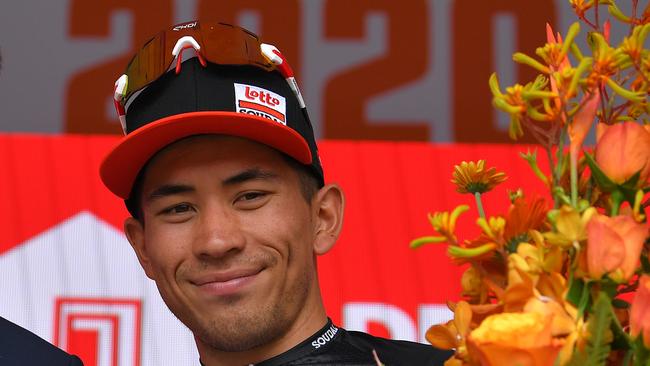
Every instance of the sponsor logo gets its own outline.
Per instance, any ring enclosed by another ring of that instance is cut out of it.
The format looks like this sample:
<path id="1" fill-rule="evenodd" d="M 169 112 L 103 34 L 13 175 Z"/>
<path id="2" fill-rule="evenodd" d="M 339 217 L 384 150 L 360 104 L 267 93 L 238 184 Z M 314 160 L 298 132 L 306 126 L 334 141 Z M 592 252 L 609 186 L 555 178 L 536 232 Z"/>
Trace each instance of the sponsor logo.
<path id="1" fill-rule="evenodd" d="M 197 26 L 197 21 L 189 23 L 179 25 L 174 27 L 173 30 L 175 31 L 179 31 L 184 29 L 193 28 Z"/>
<path id="2" fill-rule="evenodd" d="M 338 331 L 337 327 L 333 325 L 331 325 L 331 327 L 315 340 L 313 341 L 312 341 L 311 345 L 316 349 L 317 349 L 326 344 L 334 338 Z"/>
<path id="3" fill-rule="evenodd" d="M 251 85 L 234 83 L 236 108 L 237 112 L 255 115 L 259 117 L 266 118 L 282 124 L 286 126 L 286 100 L 283 96 L 263 88 Z"/>

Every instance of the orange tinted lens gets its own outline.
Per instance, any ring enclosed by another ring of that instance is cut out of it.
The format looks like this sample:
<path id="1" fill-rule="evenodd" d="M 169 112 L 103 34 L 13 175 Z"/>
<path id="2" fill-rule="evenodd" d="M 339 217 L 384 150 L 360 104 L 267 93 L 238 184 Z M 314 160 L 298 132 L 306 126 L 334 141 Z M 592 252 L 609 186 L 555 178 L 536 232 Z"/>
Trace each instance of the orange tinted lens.
<path id="1" fill-rule="evenodd" d="M 173 49 L 180 38 L 187 35 L 192 36 L 201 47 L 200 53 L 210 62 L 225 65 L 254 65 L 265 69 L 270 72 L 275 66 L 268 62 L 261 54 L 259 38 L 254 34 L 249 32 L 242 28 L 223 23 L 208 23 L 202 24 L 198 22 L 186 23 L 161 32 L 144 45 L 142 49 L 136 54 L 127 67 L 128 82 L 125 101 L 134 93 L 160 77 L 168 70 L 175 58 L 172 53 Z"/>
<path id="2" fill-rule="evenodd" d="M 249 32 L 242 28 L 222 23 L 209 23 L 201 26 L 201 33 L 203 38 L 202 51 L 208 61 L 219 64 L 226 65 L 240 65 L 249 64 L 264 68 L 268 71 L 272 70 L 274 66 L 264 59 L 261 53 L 260 46 L 261 42 L 255 34 Z"/>
<path id="3" fill-rule="evenodd" d="M 133 58 L 130 62 L 127 67 L 126 73 L 128 77 L 128 82 L 126 94 L 127 98 L 134 92 L 142 88 L 158 78 L 165 72 L 171 63 L 171 59 L 166 60 L 165 54 L 165 32 L 161 32 L 145 44 L 142 48 Z"/>

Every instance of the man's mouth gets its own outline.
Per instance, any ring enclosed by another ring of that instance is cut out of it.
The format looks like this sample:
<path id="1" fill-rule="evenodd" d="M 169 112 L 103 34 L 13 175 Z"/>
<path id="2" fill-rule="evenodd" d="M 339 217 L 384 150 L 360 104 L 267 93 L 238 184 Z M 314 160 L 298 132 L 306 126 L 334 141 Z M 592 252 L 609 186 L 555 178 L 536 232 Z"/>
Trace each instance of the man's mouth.
<path id="1" fill-rule="evenodd" d="M 251 269 L 239 269 L 215 272 L 211 272 L 204 275 L 199 276 L 193 280 L 191 282 L 200 289 L 201 292 L 209 296 L 224 296 L 234 294 L 242 290 L 248 285 L 253 282 L 256 277 L 263 269 L 257 268 L 253 268 Z"/>

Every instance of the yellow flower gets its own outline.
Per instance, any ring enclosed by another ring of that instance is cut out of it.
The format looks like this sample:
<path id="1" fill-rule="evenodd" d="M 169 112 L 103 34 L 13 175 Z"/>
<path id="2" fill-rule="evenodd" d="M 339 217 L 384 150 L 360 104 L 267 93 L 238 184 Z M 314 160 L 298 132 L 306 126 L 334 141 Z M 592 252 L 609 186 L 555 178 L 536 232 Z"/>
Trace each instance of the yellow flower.
<path id="1" fill-rule="evenodd" d="M 547 42 L 544 46 L 536 49 L 536 54 L 547 64 L 551 66 L 551 70 L 556 71 L 563 71 L 566 69 L 571 67 L 567 54 L 575 38 L 580 30 L 580 26 L 577 22 L 572 24 L 564 40 L 562 38 L 558 33 L 557 37 L 554 36 L 553 31 L 548 23 L 546 24 Z"/>
<path id="2" fill-rule="evenodd" d="M 539 276 L 542 272 L 543 253 L 535 246 L 528 243 L 520 243 L 517 248 L 517 252 L 509 255 L 508 258 L 508 273 L 509 283 L 513 284 L 516 283 L 521 282 L 519 274 L 522 271 L 529 275 L 533 282 L 533 283 L 537 283 Z"/>
<path id="3" fill-rule="evenodd" d="M 592 0 L 591 1 L 587 0 L 569 0 L 569 2 L 572 7 L 576 13 L 580 18 L 584 18 L 586 11 L 590 9 L 594 5 L 594 1 Z"/>
<path id="4" fill-rule="evenodd" d="M 447 242 L 451 244 L 456 244 L 457 240 L 454 234 L 456 222 L 459 216 L 463 213 L 470 209 L 468 205 L 459 205 L 451 212 L 438 212 L 428 215 L 429 220 L 433 228 L 441 236 L 426 236 L 415 239 L 410 243 L 410 247 L 414 249 L 426 244 L 435 243 L 442 243 Z"/>
<path id="5" fill-rule="evenodd" d="M 589 74 L 585 80 L 586 87 L 591 90 L 596 90 L 603 83 L 607 84 L 615 93 L 626 99 L 634 103 L 638 103 L 645 100 L 646 91 L 632 91 L 624 88 L 620 85 L 612 78 L 622 69 L 628 67 L 631 62 L 630 56 L 626 53 L 625 48 L 612 48 L 608 43 L 602 34 L 595 32 L 590 35 L 591 42 L 590 43 L 593 53 L 593 63 L 591 66 Z"/>
<path id="6" fill-rule="evenodd" d="M 556 232 L 548 232 L 544 233 L 544 237 L 549 243 L 565 247 L 578 244 L 578 243 L 587 239 L 587 234 L 586 225 L 597 212 L 595 208 L 591 207 L 587 209 L 580 216 L 580 213 L 569 206 L 565 205 L 558 210 L 555 220 L 555 224 Z"/>
<path id="7" fill-rule="evenodd" d="M 634 27 L 631 36 L 625 37 L 620 47 L 623 52 L 630 56 L 633 60 L 637 60 L 641 58 L 642 54 L 643 48 L 644 43 L 650 29 L 650 24 L 646 24 L 642 25 L 638 25 Z"/>
<path id="8" fill-rule="evenodd" d="M 495 167 L 485 168 L 485 160 L 480 160 L 477 162 L 461 162 L 461 164 L 454 167 L 453 178 L 451 182 L 455 184 L 459 193 L 484 193 L 490 191 L 498 184 L 504 182 L 507 178 L 505 173 L 496 171 Z"/>
<path id="9" fill-rule="evenodd" d="M 565 256 L 561 247 L 546 245 L 543 235 L 538 231 L 534 230 L 530 230 L 529 233 L 539 251 L 541 260 L 541 265 L 543 270 L 550 273 L 553 272 L 560 272 L 563 266 Z"/>
<path id="10" fill-rule="evenodd" d="M 552 92 L 547 89 L 548 79 L 543 75 L 538 75 L 535 80 L 524 85 L 516 84 L 505 89 L 505 93 L 501 92 L 497 76 L 494 72 L 489 79 L 489 84 L 493 97 L 493 105 L 497 108 L 509 114 L 511 118 L 508 135 L 515 140 L 523 135 L 521 120 L 527 116 L 535 120 L 542 121 L 551 121 L 556 117 L 555 112 L 551 110 L 542 112 L 532 106 L 532 102 L 542 100 L 542 101 L 557 97 L 557 93 Z M 548 73 L 548 69 L 542 64 L 523 54 L 519 53 L 512 56 L 515 61 L 524 63 L 542 70 L 543 73 Z"/>
<path id="11" fill-rule="evenodd" d="M 498 217 L 491 217 L 487 219 L 480 217 L 477 220 L 477 224 L 482 230 L 485 236 L 490 239 L 494 241 L 498 241 L 502 240 L 506 223 L 505 219 L 502 217 L 496 216 Z"/>

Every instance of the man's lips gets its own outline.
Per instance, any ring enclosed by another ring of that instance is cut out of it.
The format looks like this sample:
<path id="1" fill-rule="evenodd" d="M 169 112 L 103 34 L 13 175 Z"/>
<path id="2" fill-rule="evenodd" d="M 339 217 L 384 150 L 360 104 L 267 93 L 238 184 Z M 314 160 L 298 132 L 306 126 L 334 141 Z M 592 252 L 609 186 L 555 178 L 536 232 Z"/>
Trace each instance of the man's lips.
<path id="1" fill-rule="evenodd" d="M 252 282 L 255 278 L 263 269 L 255 268 L 257 269 L 243 269 L 231 270 L 220 272 L 213 272 L 199 276 L 191 281 L 196 286 L 204 293 L 208 295 L 217 296 L 228 295 L 240 291 L 243 287 Z"/>

